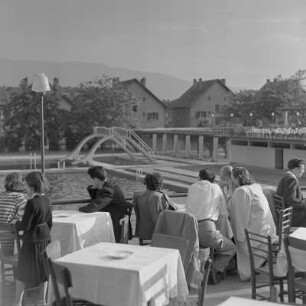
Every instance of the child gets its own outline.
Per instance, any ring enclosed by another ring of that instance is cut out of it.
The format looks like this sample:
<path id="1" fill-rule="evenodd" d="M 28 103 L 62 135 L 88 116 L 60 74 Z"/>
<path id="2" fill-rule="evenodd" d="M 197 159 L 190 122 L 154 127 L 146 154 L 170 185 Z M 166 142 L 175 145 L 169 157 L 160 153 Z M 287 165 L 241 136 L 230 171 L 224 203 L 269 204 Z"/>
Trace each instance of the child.
<path id="1" fill-rule="evenodd" d="M 50 242 L 50 232 L 52 225 L 52 215 L 50 202 L 48 198 L 44 193 L 47 187 L 47 181 L 40 172 L 31 172 L 25 176 L 26 189 L 29 195 L 29 199 L 25 207 L 24 215 L 21 221 L 17 221 L 16 225 L 18 230 L 23 230 L 23 242 L 19 256 L 18 261 L 16 280 L 15 305 L 18 306 L 22 305 L 22 300 L 25 288 L 40 287 L 39 298 L 37 305 L 46 305 L 45 299 L 48 277 L 48 272 L 44 254 L 43 254 L 46 247 Z"/>

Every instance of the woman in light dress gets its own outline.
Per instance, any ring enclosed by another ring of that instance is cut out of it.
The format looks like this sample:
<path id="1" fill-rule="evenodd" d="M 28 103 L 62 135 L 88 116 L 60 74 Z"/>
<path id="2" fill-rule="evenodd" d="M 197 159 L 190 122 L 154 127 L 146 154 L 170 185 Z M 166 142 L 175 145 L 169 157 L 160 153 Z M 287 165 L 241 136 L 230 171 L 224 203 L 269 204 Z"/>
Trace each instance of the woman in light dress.
<path id="1" fill-rule="evenodd" d="M 241 280 L 248 280 L 251 276 L 249 259 L 249 255 L 245 233 L 245 229 L 258 234 L 271 236 L 272 241 L 277 240 L 275 224 L 266 198 L 263 193 L 261 186 L 255 182 L 246 168 L 241 167 L 233 168 L 232 175 L 234 190 L 231 198 L 229 202 L 229 208 L 230 220 L 234 235 L 237 247 L 237 260 L 238 270 Z M 265 260 L 261 259 L 259 260 L 255 260 L 255 266 L 260 266 Z"/>

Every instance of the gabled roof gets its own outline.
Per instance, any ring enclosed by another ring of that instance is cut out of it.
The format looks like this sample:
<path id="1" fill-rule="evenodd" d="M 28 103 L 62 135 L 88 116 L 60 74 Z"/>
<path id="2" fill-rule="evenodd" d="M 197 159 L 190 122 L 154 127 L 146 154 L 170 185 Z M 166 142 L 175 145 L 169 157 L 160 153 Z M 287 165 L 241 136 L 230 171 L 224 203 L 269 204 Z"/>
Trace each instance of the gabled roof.
<path id="1" fill-rule="evenodd" d="M 154 94 L 145 86 L 137 79 L 135 78 L 127 80 L 124 81 L 121 81 L 121 85 L 122 84 L 127 86 L 133 83 L 135 83 L 137 84 L 150 95 L 158 102 L 164 107 L 166 107 L 166 106 L 163 101 L 162 101 Z"/>
<path id="2" fill-rule="evenodd" d="M 194 84 L 184 93 L 177 99 L 172 101 L 170 105 L 171 108 L 190 108 L 192 102 L 200 96 L 204 94 L 212 85 L 217 83 L 218 84 L 222 86 L 225 90 L 231 93 L 233 92 L 224 84 L 225 82 L 219 79 L 214 79 L 212 80 L 203 81 L 199 80 L 199 81 L 194 80 Z"/>

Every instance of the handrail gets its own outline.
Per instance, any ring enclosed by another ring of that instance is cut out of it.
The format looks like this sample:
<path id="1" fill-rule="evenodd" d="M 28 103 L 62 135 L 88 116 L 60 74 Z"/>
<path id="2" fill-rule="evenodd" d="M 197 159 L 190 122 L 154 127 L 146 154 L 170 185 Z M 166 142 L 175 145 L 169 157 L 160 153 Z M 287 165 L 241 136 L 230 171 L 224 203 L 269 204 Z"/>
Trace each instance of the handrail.
<path id="1" fill-rule="evenodd" d="M 53 201 L 52 204 L 53 206 L 58 205 L 64 205 L 79 204 L 83 204 L 90 203 L 91 201 L 91 199 L 89 198 L 85 199 L 77 200 L 76 199 L 70 200 L 63 200 Z M 186 197 L 187 197 L 187 193 L 175 193 L 177 194 L 167 195 L 171 198 Z M 125 201 L 132 201 L 133 199 L 133 197 L 129 197 L 125 199 L 127 200 Z"/>

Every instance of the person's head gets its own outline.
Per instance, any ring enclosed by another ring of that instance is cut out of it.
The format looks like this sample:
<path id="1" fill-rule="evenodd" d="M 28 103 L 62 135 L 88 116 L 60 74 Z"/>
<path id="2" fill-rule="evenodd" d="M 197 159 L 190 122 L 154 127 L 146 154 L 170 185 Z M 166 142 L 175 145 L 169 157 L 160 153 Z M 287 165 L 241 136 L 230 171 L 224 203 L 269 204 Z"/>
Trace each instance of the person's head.
<path id="1" fill-rule="evenodd" d="M 147 173 L 144 179 L 144 183 L 146 186 L 148 190 L 153 190 L 151 191 L 159 190 L 161 189 L 163 184 L 163 180 L 162 176 L 158 173 Z"/>
<path id="2" fill-rule="evenodd" d="M 229 165 L 225 166 L 223 166 L 220 170 L 220 181 L 227 181 L 231 180 L 233 167 Z"/>
<path id="3" fill-rule="evenodd" d="M 305 170 L 305 160 L 296 158 L 288 161 L 288 165 L 287 166 L 289 171 L 293 173 L 296 177 L 300 178 L 302 177 Z"/>
<path id="4" fill-rule="evenodd" d="M 18 172 L 14 172 L 10 174 L 8 174 L 5 178 L 4 186 L 7 192 L 8 191 L 23 191 L 25 186 L 24 185 L 24 180 L 21 174 L 17 173 Z"/>
<path id="5" fill-rule="evenodd" d="M 107 177 L 107 173 L 105 169 L 101 166 L 93 166 L 89 168 L 87 173 L 93 180 L 97 179 L 103 182 L 106 181 Z"/>
<path id="6" fill-rule="evenodd" d="M 46 192 L 48 189 L 48 182 L 46 178 L 42 173 L 38 171 L 28 173 L 25 177 L 26 189 L 30 196 L 31 195 L 34 193 L 38 193 L 40 194 Z"/>
<path id="7" fill-rule="evenodd" d="M 199 171 L 199 178 L 200 180 L 204 180 L 208 181 L 212 183 L 215 181 L 215 176 L 214 172 L 210 169 L 206 168 L 207 169 L 203 169 Z"/>
<path id="8" fill-rule="evenodd" d="M 242 167 L 234 167 L 232 171 L 232 176 L 233 182 L 235 187 L 238 187 L 246 185 L 250 185 L 254 183 L 254 180 L 249 172 L 246 168 Z"/>

